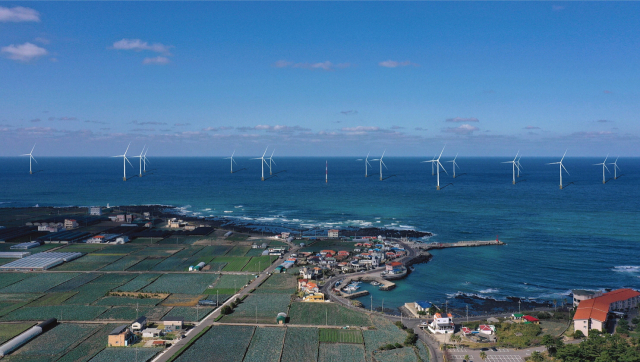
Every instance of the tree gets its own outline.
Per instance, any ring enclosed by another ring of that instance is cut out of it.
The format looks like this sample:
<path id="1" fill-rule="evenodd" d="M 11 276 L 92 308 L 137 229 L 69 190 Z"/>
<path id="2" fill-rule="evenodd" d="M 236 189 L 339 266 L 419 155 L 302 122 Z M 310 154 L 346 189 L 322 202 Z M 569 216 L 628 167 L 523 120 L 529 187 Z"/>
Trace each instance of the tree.
<path id="1" fill-rule="evenodd" d="M 536 362 L 544 362 L 545 359 L 543 355 L 539 352 L 537 351 L 533 351 L 529 359 L 529 361 Z"/>
<path id="2" fill-rule="evenodd" d="M 470 360 L 470 356 L 468 354 L 464 356 L 464 360 L 467 362 Z"/>
<path id="3" fill-rule="evenodd" d="M 483 351 L 481 351 L 479 355 L 480 357 L 483 361 L 486 360 L 487 356 L 487 354 Z"/>
<path id="4" fill-rule="evenodd" d="M 582 331 L 580 330 L 576 330 L 573 335 L 574 338 L 579 339 L 583 338 L 585 337 Z"/>
<path id="5" fill-rule="evenodd" d="M 228 305 L 224 305 L 226 306 L 223 306 L 221 310 L 221 314 L 226 315 L 230 314 L 232 310 L 230 306 Z"/>

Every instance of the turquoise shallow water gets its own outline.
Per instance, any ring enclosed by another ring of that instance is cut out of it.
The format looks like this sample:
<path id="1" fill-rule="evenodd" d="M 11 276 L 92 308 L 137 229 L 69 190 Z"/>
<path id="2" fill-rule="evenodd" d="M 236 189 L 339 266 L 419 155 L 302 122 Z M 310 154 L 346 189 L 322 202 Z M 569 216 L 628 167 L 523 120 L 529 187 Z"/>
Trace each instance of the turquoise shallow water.
<path id="1" fill-rule="evenodd" d="M 41 158 L 34 169 L 41 171 L 29 176 L 27 158 L 0 158 L 0 206 L 69 205 L 167 204 L 182 207 L 184 212 L 205 216 L 223 216 L 249 223 L 290 227 L 311 227 L 370 226 L 429 231 L 435 234 L 429 241 L 445 242 L 494 239 L 498 234 L 507 246 L 434 251 L 431 263 L 416 266 L 416 270 L 392 292 L 373 292 L 375 306 L 385 298 L 385 307 L 399 306 L 405 302 L 424 299 L 440 303 L 459 292 L 502 298 L 512 296 L 548 299 L 561 298 L 574 288 L 593 288 L 640 287 L 640 158 L 625 158 L 618 161 L 624 175 L 603 185 L 601 169 L 593 165 L 602 159 L 568 158 L 564 162 L 571 175 L 564 177 L 565 184 L 573 182 L 563 190 L 558 189 L 558 168 L 544 164 L 558 160 L 543 158 L 522 158 L 524 172 L 517 185 L 511 185 L 511 168 L 496 158 L 457 158 L 463 175 L 455 179 L 441 174 L 442 191 L 436 191 L 430 166 L 415 158 L 384 158 L 389 169 L 382 170 L 386 181 L 380 182 L 376 163 L 371 177 L 364 178 L 364 165 L 350 158 L 329 159 L 329 183 L 325 183 L 325 158 L 277 158 L 276 177 L 260 182 L 260 161 L 237 159 L 239 172 L 230 174 L 228 161 L 217 158 L 151 158 L 153 171 L 147 176 L 122 182 L 122 164 L 120 160 L 108 158 Z M 134 169 L 128 168 L 131 176 L 138 171 Z"/>

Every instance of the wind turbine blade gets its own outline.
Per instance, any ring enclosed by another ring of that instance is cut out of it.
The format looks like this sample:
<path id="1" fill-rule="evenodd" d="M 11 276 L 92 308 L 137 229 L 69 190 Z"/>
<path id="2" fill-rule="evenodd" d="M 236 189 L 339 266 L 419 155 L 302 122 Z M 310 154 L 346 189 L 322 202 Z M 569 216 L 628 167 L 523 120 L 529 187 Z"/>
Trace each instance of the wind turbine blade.
<path id="1" fill-rule="evenodd" d="M 264 158 L 262 158 L 250 158 L 253 160 L 260 160 Z"/>
<path id="2" fill-rule="evenodd" d="M 270 159 L 271 163 L 272 161 L 274 165 L 278 165 L 277 164 L 273 159 Z"/>
<path id="3" fill-rule="evenodd" d="M 386 168 L 385 169 L 389 170 L 388 169 L 387 167 L 386 164 L 383 164 L 385 163 L 381 160 L 380 160 L 382 165 Z"/>
<path id="4" fill-rule="evenodd" d="M 233 157 L 235 153 L 235 150 L 234 150 L 231 157 Z"/>
<path id="5" fill-rule="evenodd" d="M 603 166 L 610 174 L 610 171 L 604 163 Z"/>
<path id="6" fill-rule="evenodd" d="M 519 150 L 516 155 L 517 156 L 515 156 L 513 161 L 515 161 L 517 158 L 519 154 Z"/>
<path id="7" fill-rule="evenodd" d="M 566 150 L 560 162 L 562 162 L 564 158 L 565 157 L 568 150 Z"/>
<path id="8" fill-rule="evenodd" d="M 454 162 L 457 158 L 458 154 L 458 152 L 454 158 Z"/>
<path id="9" fill-rule="evenodd" d="M 547 163 L 546 165 L 560 164 L 562 162 L 555 162 L 553 163 Z"/>
<path id="10" fill-rule="evenodd" d="M 367 161 L 366 162 L 370 167 L 374 167 Z"/>
<path id="11" fill-rule="evenodd" d="M 368 160 L 369 154 L 370 156 L 370 151 L 369 151 L 366 157 Z"/>
<path id="12" fill-rule="evenodd" d="M 440 162 L 437 162 L 437 163 L 448 176 L 448 173 L 444 167 Z"/>
<path id="13" fill-rule="evenodd" d="M 438 156 L 438 160 L 439 160 L 446 146 L 447 145 L 445 145 L 442 150 L 439 157 Z"/>
<path id="14" fill-rule="evenodd" d="M 238 163 L 234 160 L 233 159 L 232 157 L 231 160 L 234 164 L 238 165 L 236 164 Z"/>
<path id="15" fill-rule="evenodd" d="M 500 162 L 503 163 L 514 163 L 514 161 L 507 161 L 505 162 Z"/>
<path id="16" fill-rule="evenodd" d="M 380 161 L 380 159 L 372 159 L 372 161 Z"/>
<path id="17" fill-rule="evenodd" d="M 603 163 L 606 163 L 606 161 L 608 158 L 609 153 L 608 155 L 607 153 L 607 157 L 606 155 L 604 162 L 603 160 Z"/>
<path id="18" fill-rule="evenodd" d="M 30 156 L 32 160 L 33 158 L 33 162 L 34 160 L 37 164 L 38 163 L 36 159 L 31 155 Z"/>
<path id="19" fill-rule="evenodd" d="M 566 168 L 565 168 L 563 164 L 560 164 L 561 166 L 565 171 L 568 175 L 570 175 Z"/>
<path id="20" fill-rule="evenodd" d="M 384 150 L 382 155 L 381 158 L 382 159 L 383 158 L 385 153 L 386 153 L 386 150 Z"/>
<path id="21" fill-rule="evenodd" d="M 19 155 L 22 156 L 31 156 L 31 154 L 21 154 L 23 155 Z"/>
<path id="22" fill-rule="evenodd" d="M 126 155 L 131 143 L 132 142 L 130 142 L 124 154 L 125 155 Z"/>
<path id="23" fill-rule="evenodd" d="M 265 156 L 268 149 L 268 147 L 267 147 L 264 152 L 262 158 L 264 158 L 264 156 Z"/>
<path id="24" fill-rule="evenodd" d="M 124 158 L 131 166 L 132 168 L 133 166 L 128 159 L 128 157 L 127 159 L 125 155 Z"/>
<path id="25" fill-rule="evenodd" d="M 34 142 L 34 145 L 30 153 L 31 155 L 34 150 L 36 145 Z"/>
<path id="26" fill-rule="evenodd" d="M 457 163 L 454 162 L 455 168 L 456 166 L 459 170 L 460 168 Z"/>

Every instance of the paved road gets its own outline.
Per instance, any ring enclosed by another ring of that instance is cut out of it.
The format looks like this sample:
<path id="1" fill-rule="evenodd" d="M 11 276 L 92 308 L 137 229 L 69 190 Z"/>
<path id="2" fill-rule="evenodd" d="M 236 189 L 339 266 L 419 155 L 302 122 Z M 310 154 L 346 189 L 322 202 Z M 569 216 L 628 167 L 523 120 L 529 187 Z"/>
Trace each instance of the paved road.
<path id="1" fill-rule="evenodd" d="M 194 337 L 208 326 L 214 325 L 214 320 L 220 315 L 222 307 L 230 304 L 236 299 L 249 294 L 251 290 L 258 287 L 270 274 L 280 264 L 277 260 L 249 284 L 232 297 L 227 300 L 224 304 L 214 310 L 193 328 L 186 333 L 186 337 L 163 351 L 160 355 L 155 358 L 152 362 L 166 362 L 182 347 L 190 342 Z M 280 261 L 285 260 L 298 249 L 294 247 L 288 253 L 284 255 L 283 259 L 279 259 Z"/>

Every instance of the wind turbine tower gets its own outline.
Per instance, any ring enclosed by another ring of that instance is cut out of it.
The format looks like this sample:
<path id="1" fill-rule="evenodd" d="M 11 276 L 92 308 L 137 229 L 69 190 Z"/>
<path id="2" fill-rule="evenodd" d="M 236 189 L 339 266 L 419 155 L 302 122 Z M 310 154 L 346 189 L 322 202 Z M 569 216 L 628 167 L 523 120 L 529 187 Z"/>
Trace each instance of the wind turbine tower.
<path id="1" fill-rule="evenodd" d="M 516 182 L 516 168 L 518 169 L 518 173 L 520 169 L 519 166 L 518 158 L 519 150 L 517 154 L 512 161 L 501 162 L 504 163 L 508 163 L 512 164 L 513 181 L 512 182 L 515 186 Z"/>
<path id="2" fill-rule="evenodd" d="M 36 162 L 37 163 L 36 159 L 32 155 L 36 145 L 35 143 L 30 153 L 28 154 L 23 154 L 20 156 L 29 156 L 30 164 L 30 172 L 28 173 L 32 174 L 32 160 Z"/>
<path id="3" fill-rule="evenodd" d="M 231 173 L 233 173 L 233 165 L 235 162 L 237 166 L 237 164 L 233 159 L 234 153 L 235 155 L 235 149 L 232 154 L 232 156 L 225 158 L 223 159 L 230 159 Z"/>
<path id="4" fill-rule="evenodd" d="M 270 175 L 272 175 L 272 161 L 273 163 L 273 164 L 277 165 L 273 159 L 273 155 L 275 151 L 275 148 L 272 152 L 271 156 L 269 158 L 269 165 Z"/>
<path id="5" fill-rule="evenodd" d="M 617 166 L 617 161 L 619 157 L 619 155 L 616 159 L 616 161 L 612 163 L 608 163 L 611 165 L 614 165 L 614 180 L 617 180 L 617 170 L 621 169 Z"/>
<path id="6" fill-rule="evenodd" d="M 567 174 L 569 175 L 568 171 L 566 169 L 563 164 L 563 160 L 566 155 L 567 151 L 566 150 L 562 158 L 559 162 L 551 163 L 549 163 L 546 165 L 559 164 L 559 171 L 560 181 L 559 188 L 561 189 L 563 188 L 562 177 L 562 170 L 564 169 Z"/>
<path id="7" fill-rule="evenodd" d="M 610 172 L 608 168 L 606 166 L 606 161 L 608 157 L 608 154 L 603 162 L 604 163 L 594 164 L 595 165 L 601 165 L 603 166 L 602 171 L 603 176 L 603 180 L 602 181 L 604 185 L 606 183 L 605 174 L 605 169 L 609 172 Z"/>
<path id="8" fill-rule="evenodd" d="M 517 175 L 518 179 L 520 176 L 520 172 L 522 168 L 521 163 L 520 165 L 520 160 L 522 156 L 523 155 L 520 155 L 517 161 L 518 170 Z"/>
<path id="9" fill-rule="evenodd" d="M 366 157 L 365 159 L 357 159 L 357 161 L 364 161 L 365 165 L 365 177 L 368 177 L 368 168 L 369 166 L 372 167 L 368 160 L 368 159 L 370 152 L 369 152 Z"/>
<path id="10" fill-rule="evenodd" d="M 456 178 L 456 167 L 459 168 L 459 167 L 456 162 L 457 156 L 459 154 L 456 154 L 456 155 L 452 161 L 448 161 L 446 162 L 450 162 L 454 165 L 452 167 L 453 169 L 453 178 Z"/>
<path id="11" fill-rule="evenodd" d="M 379 161 L 380 165 L 380 181 L 384 180 L 383 179 L 382 174 L 382 166 L 383 166 L 387 169 L 388 169 L 386 165 L 383 161 L 384 154 L 386 153 L 386 150 L 384 150 L 382 155 L 380 159 L 375 159 L 371 161 Z"/>
<path id="12" fill-rule="evenodd" d="M 445 146 L 436 160 L 435 156 L 434 155 L 434 159 L 427 161 L 422 161 L 422 163 L 432 163 L 432 165 L 436 164 L 435 165 L 437 177 L 437 190 L 440 190 L 439 177 L 439 171 L 441 167 L 445 173 L 448 174 L 443 166 L 440 161 L 441 156 L 446 146 Z"/>
<path id="13" fill-rule="evenodd" d="M 126 175 L 126 164 L 127 162 L 133 167 L 129 160 L 127 159 L 126 155 L 128 150 L 130 146 L 130 142 L 129 144 L 123 155 L 113 156 L 111 157 L 122 157 L 123 159 L 123 181 L 125 181 L 127 180 Z"/>
<path id="14" fill-rule="evenodd" d="M 142 150 L 139 156 L 134 156 L 134 158 L 139 158 L 139 177 L 142 177 L 142 164 L 144 159 L 144 155 L 143 155 L 145 151 L 146 145 L 145 145 Z"/>
<path id="15" fill-rule="evenodd" d="M 325 182 L 328 183 L 328 162 L 326 159 L 325 174 Z"/>
<path id="16" fill-rule="evenodd" d="M 264 157 L 266 154 L 268 147 L 267 147 L 264 152 L 262 156 L 263 157 L 257 158 L 253 158 L 251 159 L 256 159 L 261 160 L 262 172 L 261 182 L 262 181 L 264 181 L 264 166 L 266 163 L 266 161 Z"/>

